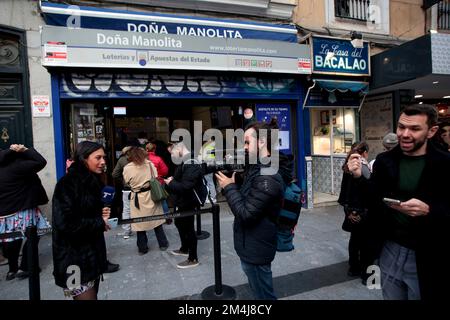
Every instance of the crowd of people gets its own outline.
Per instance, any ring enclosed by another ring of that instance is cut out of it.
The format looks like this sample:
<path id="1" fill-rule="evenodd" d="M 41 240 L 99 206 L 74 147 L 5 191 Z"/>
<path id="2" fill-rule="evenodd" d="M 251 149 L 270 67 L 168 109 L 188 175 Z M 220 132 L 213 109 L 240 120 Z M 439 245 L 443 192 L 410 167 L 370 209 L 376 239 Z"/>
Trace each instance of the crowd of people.
<path id="1" fill-rule="evenodd" d="M 354 142 L 345 160 L 339 202 L 344 208 L 343 230 L 350 232 L 348 275 L 361 277 L 362 283 L 367 284 L 370 279 L 369 266 L 375 264 L 380 267 L 383 295 L 384 299 L 438 299 L 444 297 L 448 280 L 445 276 L 446 265 L 441 262 L 450 239 L 447 231 L 450 226 L 450 199 L 445 185 L 450 179 L 450 124 L 437 124 L 437 113 L 433 107 L 425 105 L 414 105 L 405 108 L 400 114 L 396 133 L 388 133 L 383 140 L 384 151 L 369 163 L 369 145 L 364 142 Z M 216 202 L 216 184 L 221 190 L 234 216 L 233 230 L 234 246 L 254 299 L 277 300 L 273 285 L 271 265 L 275 257 L 277 245 L 277 216 L 280 210 L 285 188 L 294 178 L 293 163 L 280 153 L 278 172 L 266 173 L 272 149 L 271 130 L 278 128 L 274 121 L 267 123 L 254 122 L 247 125 L 244 132 L 245 170 L 239 176 L 236 172 L 229 176 L 220 171 L 205 176 L 201 163 L 215 163 L 214 137 L 204 144 L 198 155 L 193 154 L 182 141 L 164 145 L 155 140 L 135 139 L 124 145 L 112 174 L 120 192 L 122 220 L 169 213 L 169 205 L 176 211 L 190 211 L 198 209 L 200 204 L 194 191 L 205 179 L 211 191 L 210 200 Z M 78 144 L 67 166 L 67 173 L 57 182 L 53 195 L 51 224 L 38 208 L 49 201 L 37 173 L 45 167 L 46 161 L 35 149 L 15 144 L 6 150 L 0 150 L 0 234 L 24 230 L 31 225 L 36 225 L 40 235 L 52 229 L 53 275 L 57 286 L 61 287 L 65 296 L 78 300 L 96 300 L 103 273 L 118 271 L 119 266 L 108 261 L 104 234 L 111 229 L 111 207 L 101 198 L 106 182 L 106 157 L 104 147 L 98 143 L 86 141 Z M 124 240 L 136 236 L 137 253 L 144 256 L 149 250 L 147 231 L 154 230 L 160 251 L 166 251 L 170 247 L 163 226 L 172 223 L 171 219 L 162 219 L 122 225 Z M 186 258 L 177 264 L 178 269 L 193 268 L 199 265 L 194 219 L 193 215 L 174 219 L 180 241 L 179 248 L 168 252 Z M 28 277 L 27 254 L 23 255 L 19 266 L 20 249 L 27 250 L 27 242 L 22 246 L 23 237 L 2 239 L 2 251 L 10 266 L 5 280 Z M 169 198 L 154 200 L 151 185 L 155 182 L 169 193 Z M 67 270 L 76 265 L 80 271 L 79 283 L 72 283 L 71 273 Z M 258 163 L 249 164 L 248 159 L 257 155 Z"/>

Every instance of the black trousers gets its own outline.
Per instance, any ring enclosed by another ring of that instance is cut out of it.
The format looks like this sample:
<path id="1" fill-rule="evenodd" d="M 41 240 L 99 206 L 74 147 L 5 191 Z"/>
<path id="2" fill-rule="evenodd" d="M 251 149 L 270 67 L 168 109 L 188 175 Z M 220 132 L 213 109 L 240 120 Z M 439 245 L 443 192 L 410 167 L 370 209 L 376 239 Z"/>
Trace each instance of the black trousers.
<path id="1" fill-rule="evenodd" d="M 138 250 L 142 252 L 147 250 L 148 248 L 148 241 L 147 232 L 145 231 L 137 231 L 137 242 Z M 155 235 L 157 239 L 160 248 L 161 247 L 168 247 L 169 245 L 168 241 L 163 228 L 163 225 L 157 226 L 159 227 L 154 228 Z"/>
<path id="2" fill-rule="evenodd" d="M 180 237 L 181 243 L 181 247 L 179 251 L 188 252 L 189 256 L 188 259 L 192 261 L 194 260 L 198 260 L 197 251 L 197 238 L 194 226 L 194 216 L 187 217 L 175 218 L 175 226 L 177 227 Z M 183 209 L 186 210 L 194 210 L 192 209 Z M 182 211 L 184 210 L 179 210 Z"/>
<path id="3" fill-rule="evenodd" d="M 22 259 L 19 268 L 19 262 L 18 264 L 20 252 L 23 240 L 19 239 L 11 242 L 5 242 L 3 245 L 3 251 L 4 257 L 8 259 L 9 268 L 9 272 L 17 272 L 19 269 L 23 271 L 28 271 L 28 252 L 29 242 L 27 239 L 25 242 L 22 251 Z M 39 236 L 38 239 L 39 242 Z"/>
<path id="4" fill-rule="evenodd" d="M 366 272 L 367 268 L 373 263 L 373 255 L 370 249 L 367 232 L 362 227 L 361 229 L 357 229 L 351 232 L 348 249 L 349 253 L 349 261 L 350 269 L 354 272 L 360 272 L 362 277 L 366 277 Z"/>

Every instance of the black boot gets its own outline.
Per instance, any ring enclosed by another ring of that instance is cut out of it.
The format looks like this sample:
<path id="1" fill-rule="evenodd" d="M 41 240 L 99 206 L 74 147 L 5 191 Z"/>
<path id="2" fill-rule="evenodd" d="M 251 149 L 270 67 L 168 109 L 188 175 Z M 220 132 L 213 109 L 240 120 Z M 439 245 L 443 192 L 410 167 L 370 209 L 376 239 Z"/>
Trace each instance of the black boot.
<path id="1" fill-rule="evenodd" d="M 103 272 L 106 273 L 112 273 L 118 271 L 120 269 L 120 265 L 119 264 L 115 264 L 111 263 L 108 259 L 107 263 L 107 267 L 105 271 Z"/>

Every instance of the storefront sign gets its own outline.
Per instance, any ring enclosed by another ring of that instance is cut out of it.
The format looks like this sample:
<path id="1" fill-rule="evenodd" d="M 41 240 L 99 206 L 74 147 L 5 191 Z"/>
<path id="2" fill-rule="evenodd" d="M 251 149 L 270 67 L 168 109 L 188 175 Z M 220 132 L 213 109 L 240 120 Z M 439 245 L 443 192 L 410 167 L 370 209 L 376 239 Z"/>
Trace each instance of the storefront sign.
<path id="1" fill-rule="evenodd" d="M 295 43 L 279 42 L 259 40 L 249 40 L 222 38 L 210 38 L 206 39 L 186 36 L 169 36 L 158 34 L 144 34 L 104 30 L 84 29 L 71 29 L 45 26 L 42 31 L 41 43 L 43 48 L 43 66 L 80 67 L 125 68 L 168 69 L 209 70 L 267 72 L 305 74 L 311 73 L 308 68 L 298 68 L 298 59 L 310 60 L 308 46 Z M 67 47 L 67 55 L 65 60 L 54 59 L 48 50 L 48 44 L 56 42 Z"/>
<path id="2" fill-rule="evenodd" d="M 359 76 L 370 76 L 370 63 L 369 46 L 368 42 L 363 42 L 363 48 L 355 48 L 349 40 L 321 37 L 313 37 L 312 40 L 313 73 L 342 75 Z"/>
<path id="3" fill-rule="evenodd" d="M 290 132 L 291 128 L 290 123 L 290 104 L 256 104 L 256 120 L 269 123 L 274 118 L 276 119 L 279 129 L 279 140 L 277 145 L 278 149 L 289 154 L 291 153 L 290 142 Z"/>
<path id="4" fill-rule="evenodd" d="M 32 96 L 32 111 L 33 117 L 49 117 L 51 116 L 50 105 L 50 100 L 48 95 L 34 95 L 36 96 Z"/>
<path id="5" fill-rule="evenodd" d="M 292 25 L 286 25 L 264 24 L 244 22 L 233 20 L 216 20 L 208 18 L 192 17 L 162 14 L 103 9 L 88 7 L 71 6 L 53 3 L 43 2 L 41 8 L 45 22 L 49 25 L 67 27 L 113 30 L 134 32 L 138 33 L 189 36 L 213 38 L 258 39 L 292 42 L 297 42 L 297 29 Z"/>

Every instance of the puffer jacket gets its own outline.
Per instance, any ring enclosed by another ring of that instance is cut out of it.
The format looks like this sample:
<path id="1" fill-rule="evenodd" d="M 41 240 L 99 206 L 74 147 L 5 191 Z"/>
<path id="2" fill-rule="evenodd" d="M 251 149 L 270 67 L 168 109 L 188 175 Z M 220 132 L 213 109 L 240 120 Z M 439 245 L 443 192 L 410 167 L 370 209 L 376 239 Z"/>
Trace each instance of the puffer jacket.
<path id="1" fill-rule="evenodd" d="M 223 192 L 232 211 L 235 217 L 233 226 L 234 234 L 234 247 L 239 257 L 245 262 L 259 265 L 268 264 L 272 262 L 275 256 L 277 244 L 277 227 L 274 221 L 279 213 L 285 186 L 292 177 L 291 170 L 280 170 L 276 174 L 270 175 L 261 175 L 261 169 L 266 166 L 259 164 L 247 166 L 245 171 L 242 185 L 240 187 L 236 184 L 230 184 L 224 188 Z M 284 158 L 280 157 L 280 167 L 288 165 Z M 282 175 L 283 172 L 290 173 L 286 175 Z"/>
<path id="2" fill-rule="evenodd" d="M 56 185 L 53 197 L 53 214 L 52 218 L 53 224 L 52 244 L 54 269 L 53 273 L 56 285 L 64 288 L 68 279 L 67 268 L 72 265 L 78 266 L 81 271 L 81 284 L 97 279 L 105 272 L 107 264 L 105 240 L 104 236 L 105 224 L 102 215 L 103 204 L 101 200 L 101 193 L 103 185 L 98 177 L 92 173 L 82 164 L 75 162 L 69 169 L 68 174 L 61 179 Z"/>
<path id="3" fill-rule="evenodd" d="M 8 149 L 0 151 L 0 217 L 12 214 L 22 210 L 34 208 L 48 203 L 48 198 L 45 190 L 37 173 L 45 167 L 47 162 L 35 149 L 29 148 L 28 150 L 19 153 Z"/>

